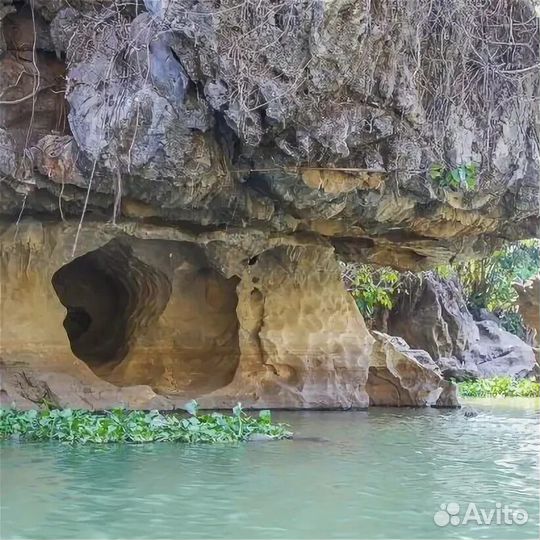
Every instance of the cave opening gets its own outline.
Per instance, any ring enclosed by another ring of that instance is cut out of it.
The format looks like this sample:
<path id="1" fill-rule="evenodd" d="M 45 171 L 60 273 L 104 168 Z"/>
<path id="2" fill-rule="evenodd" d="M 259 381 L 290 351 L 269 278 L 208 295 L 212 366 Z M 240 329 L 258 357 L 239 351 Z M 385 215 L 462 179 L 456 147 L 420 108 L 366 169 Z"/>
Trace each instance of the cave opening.
<path id="1" fill-rule="evenodd" d="M 240 358 L 237 284 L 238 277 L 225 277 L 213 267 L 203 249 L 195 243 L 118 238 L 71 261 L 56 271 L 52 278 L 52 285 L 66 312 L 63 324 L 73 354 L 88 365 L 96 375 L 118 386 L 146 384 L 159 393 L 181 395 L 189 399 L 218 389 L 230 383 L 236 373 Z"/>
<path id="2" fill-rule="evenodd" d="M 102 247 L 77 258 L 60 268 L 52 277 L 52 285 L 60 301 L 67 310 L 63 324 L 73 353 L 99 375 L 104 376 L 123 360 L 129 351 L 132 339 L 141 325 L 146 325 L 161 314 L 170 297 L 171 285 L 166 276 L 133 256 L 131 248 L 120 241 L 114 240 Z"/>
<path id="3" fill-rule="evenodd" d="M 75 306 L 67 306 L 67 314 L 64 322 L 64 326 L 68 335 L 71 339 L 78 340 L 84 333 L 88 331 L 92 323 L 92 319 L 89 313 L 83 308 Z"/>

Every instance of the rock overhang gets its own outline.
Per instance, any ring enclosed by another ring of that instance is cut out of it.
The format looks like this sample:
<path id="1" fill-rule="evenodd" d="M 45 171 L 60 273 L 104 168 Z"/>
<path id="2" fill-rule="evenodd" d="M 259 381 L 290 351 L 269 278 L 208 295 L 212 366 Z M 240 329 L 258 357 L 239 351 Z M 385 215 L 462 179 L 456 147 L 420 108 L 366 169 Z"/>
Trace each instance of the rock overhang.
<path id="1" fill-rule="evenodd" d="M 5 70 L 5 103 L 1 103 L 2 197 L 1 213 L 11 219 L 21 212 L 54 219 L 77 219 L 85 210 L 93 220 L 121 220 L 228 231 L 242 229 L 269 236 L 311 233 L 331 242 L 341 257 L 410 269 L 424 269 L 457 258 L 483 255 L 505 240 L 539 235 L 538 184 L 539 170 L 533 97 L 538 93 L 537 53 L 521 44 L 538 42 L 538 27 L 528 2 L 515 0 L 512 11 L 494 10 L 492 22 L 474 3 L 456 8 L 454 16 L 478 29 L 477 43 L 448 44 L 448 50 L 464 61 L 500 52 L 490 37 L 491 23 L 510 21 L 518 28 L 512 66 L 492 73 L 490 96 L 481 84 L 483 75 L 451 63 L 446 67 L 455 79 L 443 84 L 434 64 L 442 53 L 433 47 L 439 33 L 454 30 L 438 3 L 427 10 L 422 0 L 410 4 L 411 13 L 372 10 L 336 0 L 308 6 L 285 0 L 271 12 L 268 5 L 233 24 L 234 10 L 208 8 L 186 10 L 182 0 L 177 0 L 133 8 L 82 1 L 67 9 L 62 3 L 33 3 L 37 43 L 21 38 L 22 29 L 34 31 L 28 5 L 2 18 L 6 44 L 1 61 Z M 430 176 L 430 166 L 438 163 L 450 169 L 476 162 L 480 172 L 473 190 L 441 188 Z M 232 63 L 230 46 L 237 38 L 244 45 Z M 419 45 L 408 31 L 414 24 L 424 38 Z M 32 59 L 34 52 L 39 72 L 38 86 Z M 466 89 L 461 103 L 451 97 Z M 290 22 L 287 32 L 282 28 L 282 16 Z M 384 38 L 385 27 L 397 47 Z M 417 64 L 411 63 L 410 51 L 417 54 Z M 24 123 L 34 115 L 32 130 Z M 504 108 L 493 98 L 495 94 L 506 104 Z M 253 33 L 253 25 L 265 30 Z"/>

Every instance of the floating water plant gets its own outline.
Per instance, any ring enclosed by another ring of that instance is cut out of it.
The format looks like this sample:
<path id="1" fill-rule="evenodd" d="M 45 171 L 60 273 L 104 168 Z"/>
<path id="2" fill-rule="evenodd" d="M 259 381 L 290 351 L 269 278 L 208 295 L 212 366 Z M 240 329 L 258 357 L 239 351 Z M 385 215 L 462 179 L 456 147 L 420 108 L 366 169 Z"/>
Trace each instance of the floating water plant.
<path id="1" fill-rule="evenodd" d="M 174 413 L 163 414 L 156 410 L 150 411 L 130 411 L 120 408 L 99 412 L 71 409 L 52 409 L 21 411 L 13 409 L 0 409 L 0 439 L 13 437 L 34 441 L 58 441 L 72 443 L 115 443 L 119 442 L 138 443 L 167 441 L 190 443 L 226 443 L 253 439 L 262 440 L 272 440 L 289 438 L 293 435 L 285 424 L 272 424 L 270 410 L 261 410 L 256 417 L 246 414 L 238 403 L 231 415 L 214 412 L 207 414 L 198 414 L 198 405 L 193 401 L 185 406 L 190 415 Z"/>

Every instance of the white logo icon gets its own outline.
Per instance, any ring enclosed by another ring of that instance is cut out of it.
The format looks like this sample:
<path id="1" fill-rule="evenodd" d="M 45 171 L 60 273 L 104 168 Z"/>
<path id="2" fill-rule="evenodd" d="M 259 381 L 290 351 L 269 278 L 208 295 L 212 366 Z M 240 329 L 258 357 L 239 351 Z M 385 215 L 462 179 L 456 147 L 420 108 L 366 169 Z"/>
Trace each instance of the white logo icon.
<path id="1" fill-rule="evenodd" d="M 480 508 L 474 503 L 468 503 L 462 517 L 460 516 L 461 506 L 455 502 L 441 504 L 439 510 L 435 512 L 433 519 L 435 524 L 439 527 L 465 525 L 472 523 L 479 525 L 523 525 L 528 522 L 529 517 L 527 511 L 521 508 L 513 508 L 508 505 L 503 505 L 500 503 L 496 503 L 494 508 Z"/>
<path id="2" fill-rule="evenodd" d="M 460 509 L 459 503 L 452 502 L 445 505 L 444 503 L 440 505 L 440 510 L 435 513 L 433 518 L 436 525 L 440 527 L 444 527 L 450 523 L 451 525 L 455 526 L 459 525 L 460 521 L 458 516 Z"/>

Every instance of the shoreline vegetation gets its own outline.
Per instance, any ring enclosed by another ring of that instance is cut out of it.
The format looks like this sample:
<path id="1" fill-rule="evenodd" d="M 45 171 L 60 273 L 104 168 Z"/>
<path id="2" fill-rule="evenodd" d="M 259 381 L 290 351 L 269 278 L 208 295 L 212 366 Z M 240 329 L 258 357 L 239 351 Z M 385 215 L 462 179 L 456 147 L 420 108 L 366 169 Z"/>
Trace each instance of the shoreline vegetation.
<path id="1" fill-rule="evenodd" d="M 458 382 L 458 390 L 460 397 L 524 397 L 529 398 L 540 397 L 540 383 L 534 381 L 529 379 L 515 379 L 505 376 L 488 379 L 481 379 L 468 381 Z"/>
<path id="2" fill-rule="evenodd" d="M 272 423 L 270 410 L 261 410 L 256 417 L 245 413 L 239 403 L 230 414 L 215 412 L 208 414 L 198 414 L 197 402 L 191 401 L 185 407 L 188 414 L 177 413 L 163 414 L 156 410 L 150 411 L 131 411 L 120 408 L 103 411 L 93 411 L 73 409 L 49 409 L 21 411 L 13 409 L 0 409 L 0 439 L 14 438 L 29 441 L 56 441 L 75 444 L 82 443 L 138 443 L 161 442 L 200 443 L 225 443 L 284 439 L 293 437 L 288 425 Z"/>

